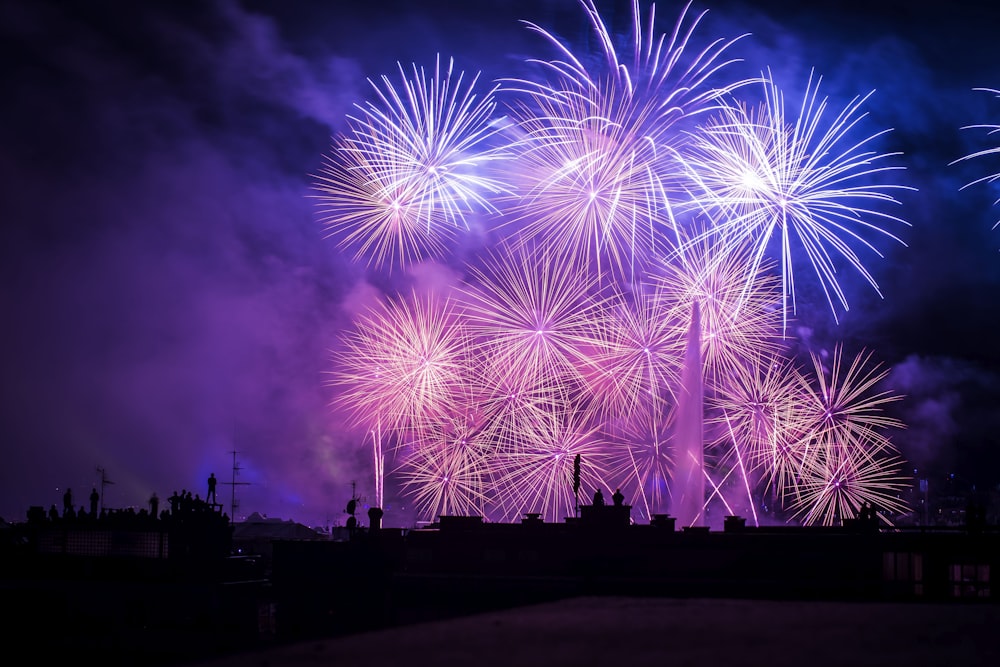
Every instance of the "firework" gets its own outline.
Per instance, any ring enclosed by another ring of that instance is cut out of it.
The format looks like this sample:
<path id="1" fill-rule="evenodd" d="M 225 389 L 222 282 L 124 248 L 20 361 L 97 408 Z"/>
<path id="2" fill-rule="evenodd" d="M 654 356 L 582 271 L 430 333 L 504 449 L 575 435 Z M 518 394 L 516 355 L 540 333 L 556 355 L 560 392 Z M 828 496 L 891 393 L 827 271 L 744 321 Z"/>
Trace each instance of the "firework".
<path id="1" fill-rule="evenodd" d="M 597 426 L 585 423 L 577 414 L 567 412 L 541 421 L 524 433 L 524 438 L 519 446 L 500 455 L 494 483 L 494 499 L 498 511 L 504 520 L 510 520 L 526 512 L 539 513 L 544 520 L 558 522 L 567 516 L 573 516 L 577 500 L 572 489 L 573 462 L 576 455 L 581 456 L 581 487 L 588 494 L 592 489 L 607 488 L 606 478 L 607 445 Z"/>
<path id="2" fill-rule="evenodd" d="M 488 197 L 506 190 L 501 182 L 487 175 L 491 163 L 505 156 L 493 141 L 501 126 L 493 119 L 495 87 L 480 98 L 474 91 L 478 75 L 466 85 L 463 72 L 454 72 L 452 60 L 443 72 L 439 58 L 430 74 L 414 65 L 411 79 L 400 64 L 403 86 L 399 90 L 383 75 L 381 85 L 371 82 L 378 99 L 361 108 L 359 116 L 350 117 L 351 133 L 335 138 L 332 151 L 316 179 L 317 198 L 327 233 L 337 238 L 340 246 L 354 249 L 354 258 L 378 267 L 401 267 L 426 257 L 441 257 L 458 230 L 466 226 L 466 214 L 477 211 L 496 211 Z"/>
<path id="3" fill-rule="evenodd" d="M 354 422 L 368 429 L 396 431 L 419 427 L 422 420 L 439 418 L 463 403 L 463 383 L 467 375 L 466 339 L 460 324 L 455 320 L 450 303 L 434 297 L 414 297 L 410 300 L 396 299 L 381 303 L 360 319 L 341 352 L 336 355 L 332 383 L 345 389 L 338 399 L 350 408 Z"/>
<path id="4" fill-rule="evenodd" d="M 951 163 L 953 165 L 967 160 L 1000 154 L 1000 147 L 997 146 L 973 152 Z M 980 130 L 986 130 L 989 137 L 1000 132 L 1000 125 L 979 124 L 962 127 L 963 130 L 973 129 Z M 1000 171 L 977 179 L 963 186 L 963 190 L 968 187 L 982 183 L 993 183 L 1000 180 Z M 976 88 L 977 91 L 990 93 L 1000 98 L 1000 90 L 983 88 Z M 994 225 L 994 229 L 1000 225 L 1000 219 Z M 1000 203 L 1000 199 L 997 199 L 994 204 Z"/>
<path id="5" fill-rule="evenodd" d="M 666 513 L 669 508 L 671 472 L 673 468 L 673 452 L 672 433 L 674 417 L 673 410 L 661 404 L 658 409 L 650 407 L 636 411 L 617 432 L 608 453 L 608 469 L 607 478 L 622 488 L 631 505 L 638 511 L 639 515 L 648 519 L 659 513 Z"/>
<path id="6" fill-rule="evenodd" d="M 635 412 L 657 411 L 675 396 L 674 390 L 678 383 L 683 342 L 672 316 L 672 305 L 654 290 L 641 287 L 630 294 L 619 293 L 617 297 L 608 301 L 598 325 L 597 349 L 587 356 L 581 367 L 584 382 L 593 401 L 593 410 L 606 419 L 626 419 Z"/>
<path id="7" fill-rule="evenodd" d="M 484 515 L 487 498 L 486 491 L 488 472 L 487 450 L 479 440 L 476 429 L 464 420 L 443 419 L 421 430 L 419 439 L 408 443 L 403 462 L 397 471 L 404 489 L 411 491 L 419 515 L 432 521 L 441 515 Z"/>
<path id="8" fill-rule="evenodd" d="M 507 209 L 509 217 L 502 227 L 517 226 L 517 238 L 549 244 L 567 253 L 615 271 L 617 275 L 631 275 L 642 265 L 643 257 L 663 245 L 655 221 L 659 211 L 662 186 L 655 144 L 621 119 L 610 116 L 615 110 L 594 108 L 591 100 L 569 96 L 572 102 L 555 104 L 549 100 L 540 100 L 538 114 L 532 117 L 522 110 L 519 127 L 527 136 L 517 144 L 516 174 L 511 177 L 520 197 Z"/>
<path id="9" fill-rule="evenodd" d="M 514 450 L 521 446 L 525 434 L 556 414 L 561 414 L 570 408 L 570 400 L 565 387 L 555 379 L 507 373 L 498 374 L 499 369 L 491 365 L 482 364 L 477 366 L 481 371 L 469 379 L 470 383 L 479 388 L 482 393 L 481 405 L 484 418 L 483 439 L 494 452 Z"/>
<path id="10" fill-rule="evenodd" d="M 667 217 L 669 182 L 676 171 L 667 147 L 684 136 L 674 128 L 680 121 L 709 107 L 717 97 L 745 82 L 731 83 L 719 88 L 708 85 L 712 75 L 731 62 L 721 58 L 733 41 L 716 40 L 699 53 L 688 54 L 693 34 L 705 13 L 688 22 L 688 5 L 681 13 L 671 35 L 654 36 L 655 6 L 651 10 L 645 27 L 636 1 L 633 5 L 631 54 L 618 54 L 613 35 L 600 16 L 592 0 L 581 0 L 604 56 L 603 66 L 591 71 L 585 63 L 588 59 L 574 55 L 556 36 L 534 24 L 526 24 L 558 50 L 558 59 L 540 63 L 552 77 L 551 81 L 508 80 L 510 90 L 526 93 L 526 101 L 515 106 L 514 118 L 522 138 L 517 144 L 517 177 L 521 199 L 511 209 L 512 220 L 528 239 L 541 239 L 615 270 L 619 276 L 635 276 L 636 268 L 662 244 L 658 227 Z"/>
<path id="11" fill-rule="evenodd" d="M 513 96 L 510 122 L 494 120 L 496 87 L 480 97 L 452 67 L 404 71 L 399 89 L 382 76 L 374 100 L 350 118 L 350 133 L 337 138 L 318 185 L 328 231 L 362 263 L 389 272 L 424 258 L 443 259 L 460 232 L 483 217 L 499 220 L 499 242 L 483 256 L 469 260 L 455 298 L 389 298 L 363 316 L 343 342 L 333 373 L 343 407 L 372 440 L 378 499 L 388 453 L 396 467 L 392 473 L 423 519 L 462 513 L 509 521 L 531 511 L 553 522 L 574 514 L 573 459 L 580 455 L 583 493 L 620 487 L 641 516 L 650 517 L 676 504 L 686 525 L 701 522 L 710 504 L 756 512 L 755 498 L 762 496 L 804 523 L 831 523 L 854 514 L 865 501 L 887 512 L 902 511 L 898 457 L 886 432 L 902 425 L 885 412 L 896 396 L 876 389 L 888 371 L 870 367 L 871 354 L 846 362 L 839 346 L 829 362 L 813 354 L 814 377 L 806 377 L 785 354 L 783 337 L 796 307 L 793 264 L 810 263 L 833 311 L 848 304 L 834 274 L 844 262 L 879 290 L 861 261 L 861 248 L 879 253 L 872 238 L 899 239 L 878 223 L 908 223 L 878 209 L 906 186 L 887 184 L 893 155 L 870 150 L 885 132 L 852 141 L 869 96 L 856 98 L 832 119 L 811 76 L 797 117 L 786 116 L 783 96 L 768 74 L 763 80 L 764 103 L 754 110 L 729 98 L 747 81 L 715 84 L 731 42 L 716 40 L 700 51 L 693 47 L 699 17 L 684 8 L 671 34 L 653 36 L 653 9 L 644 23 L 633 1 L 631 45 L 622 51 L 591 0 L 580 0 L 599 46 L 596 63 L 534 24 L 527 24 L 557 49 L 558 57 L 540 62 L 545 80 L 506 79 L 505 92 Z"/>
<path id="12" fill-rule="evenodd" d="M 820 355 L 812 354 L 816 382 L 803 382 L 806 399 L 802 404 L 812 425 L 797 449 L 801 454 L 800 475 L 791 507 L 795 510 L 794 516 L 807 524 L 818 523 L 828 524 L 855 515 L 862 502 L 868 502 L 885 512 L 905 511 L 905 503 L 897 497 L 908 482 L 900 475 L 900 461 L 886 433 L 888 429 L 903 427 L 899 421 L 885 414 L 887 406 L 902 398 L 887 391 L 877 391 L 877 385 L 888 375 L 888 370 L 869 365 L 871 354 L 860 353 L 845 367 L 842 347 L 838 346 L 833 353 L 829 370 L 825 369 Z"/>
<path id="13" fill-rule="evenodd" d="M 803 390 L 804 381 L 794 362 L 776 355 L 758 352 L 748 357 L 745 363 L 732 367 L 726 382 L 718 384 L 717 390 L 709 397 L 713 425 L 720 425 L 723 437 L 740 452 L 745 465 L 751 469 L 764 469 L 771 477 L 785 461 L 790 449 L 812 426 L 812 420 L 800 407 L 805 398 Z"/>
<path id="14" fill-rule="evenodd" d="M 584 350 L 591 346 L 594 336 L 593 330 L 601 308 L 601 301 L 595 297 L 596 279 L 575 259 L 546 251 L 513 253 L 502 248 L 490 256 L 484 265 L 471 268 L 473 283 L 464 290 L 464 313 L 470 335 L 487 349 L 485 362 L 495 377 L 515 376 L 558 379 L 575 377 Z"/>
<path id="15" fill-rule="evenodd" d="M 538 34 L 559 52 L 558 58 L 547 61 L 533 61 L 543 65 L 560 83 L 561 89 L 606 98 L 617 102 L 606 106 L 638 109 L 647 106 L 647 101 L 654 101 L 655 115 L 649 119 L 651 125 L 658 125 L 662 134 L 675 121 L 699 112 L 710 106 L 720 95 L 748 82 L 726 82 L 718 86 L 709 85 L 711 77 L 736 59 L 723 60 L 726 51 L 745 34 L 732 40 L 715 39 L 699 52 L 693 52 L 692 38 L 707 10 L 689 20 L 690 1 L 680 12 L 671 35 L 654 35 L 655 5 L 651 5 L 645 26 L 636 0 L 632 2 L 631 52 L 616 49 L 617 40 L 600 15 L 593 0 L 578 0 L 587 14 L 604 59 L 596 68 L 588 66 L 590 58 L 577 56 L 555 35 L 532 22 L 525 22 L 529 29 Z M 551 98 L 556 89 L 547 83 L 517 80 L 527 90 Z"/>
<path id="16" fill-rule="evenodd" d="M 883 256 L 867 236 L 884 237 L 903 244 L 898 237 L 876 223 L 885 222 L 909 225 L 904 220 L 873 207 L 877 204 L 900 204 L 892 192 L 914 188 L 891 183 L 874 183 L 870 180 L 903 168 L 887 162 L 898 153 L 881 153 L 869 147 L 890 130 L 885 130 L 856 141 L 850 136 L 867 114 L 860 111 L 872 94 L 854 98 L 826 127 L 827 99 L 818 97 L 821 80 L 810 77 L 798 116 L 790 120 L 786 115 L 784 97 L 768 73 L 764 80 L 764 103 L 755 110 L 742 103 L 732 103 L 701 127 L 684 157 L 695 192 L 695 206 L 709 213 L 716 226 L 709 232 L 739 246 L 749 242 L 753 247 L 751 267 L 759 267 L 770 247 L 777 244 L 782 278 L 783 312 L 795 313 L 795 287 L 793 254 L 799 245 L 820 283 L 835 318 L 837 314 L 835 302 L 847 310 L 848 302 L 837 277 L 837 256 L 859 273 L 880 295 L 879 286 L 856 252 L 861 248 Z"/>
<path id="17" fill-rule="evenodd" d="M 801 485 L 801 493 L 793 505 L 794 516 L 805 525 L 833 525 L 846 518 L 856 518 L 863 503 L 868 503 L 885 518 L 892 514 L 905 512 L 908 507 L 899 497 L 908 485 L 900 473 L 901 462 L 897 456 L 880 457 L 853 456 L 842 447 L 817 447 L 808 459 Z"/>
<path id="18" fill-rule="evenodd" d="M 802 406 L 811 419 L 813 431 L 821 434 L 833 446 L 849 450 L 875 453 L 894 449 L 885 433 L 887 429 L 902 428 L 901 422 L 885 413 L 887 406 L 903 398 L 886 390 L 877 392 L 877 385 L 888 376 L 889 369 L 878 365 L 870 366 L 872 353 L 859 353 L 846 367 L 843 361 L 843 347 L 838 345 L 833 352 L 829 372 L 825 369 L 822 357 L 815 353 L 811 354 L 815 372 L 815 383 L 803 382 L 805 400 Z"/>

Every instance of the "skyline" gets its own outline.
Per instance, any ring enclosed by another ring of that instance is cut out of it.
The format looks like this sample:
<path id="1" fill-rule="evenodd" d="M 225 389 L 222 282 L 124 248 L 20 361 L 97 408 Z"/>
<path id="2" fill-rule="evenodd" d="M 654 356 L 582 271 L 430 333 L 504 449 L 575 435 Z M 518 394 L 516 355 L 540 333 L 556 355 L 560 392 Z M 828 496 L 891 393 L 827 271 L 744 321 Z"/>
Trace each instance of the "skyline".
<path id="1" fill-rule="evenodd" d="M 354 265 L 325 239 L 309 195 L 310 181 L 352 104 L 369 96 L 365 77 L 392 76 L 396 61 L 430 66 L 436 51 L 492 81 L 542 46 L 517 22 L 429 3 L 374 18 L 359 16 L 338 22 L 318 4 L 275 18 L 251 14 L 256 4 L 221 3 L 199 11 L 152 5 L 119 15 L 107 5 L 69 10 L 18 3 L 4 10 L 14 58 L 5 65 L 18 95 L 6 113 L 0 170 L 13 195 L 0 212 L 15 224 L 4 251 L 4 309 L 19 326 L 5 328 L 4 435 L 9 453 L 2 484 L 0 516 L 19 519 L 30 505 L 56 503 L 67 485 L 83 498 L 101 466 L 115 482 L 111 504 L 142 506 L 151 492 L 198 491 L 210 471 L 227 481 L 231 450 L 239 450 L 243 471 L 242 509 L 317 524 L 340 519 L 354 479 L 364 495 L 366 450 L 344 438 L 328 408 L 323 382 L 333 337 L 386 282 Z M 834 33 L 830 14 L 753 15 L 731 3 L 709 3 L 704 35 L 754 33 L 738 43 L 747 65 L 798 81 L 814 66 L 835 99 L 875 92 L 867 108 L 874 123 L 892 127 L 891 144 L 902 149 L 907 181 L 919 191 L 901 198 L 907 247 L 882 247 L 886 257 L 869 265 L 885 296 L 883 301 L 861 280 L 848 281 L 850 309 L 835 324 L 824 303 L 806 304 L 798 332 L 804 351 L 830 349 L 837 341 L 870 350 L 893 370 L 889 380 L 906 396 L 901 416 L 909 429 L 894 439 L 912 464 L 996 485 L 998 457 L 986 439 L 998 426 L 989 409 L 997 396 L 999 360 L 987 337 L 998 316 L 989 298 L 1000 280 L 1000 232 L 991 228 L 1000 214 L 989 186 L 960 187 L 990 172 L 988 159 L 948 164 L 988 142 L 962 125 L 998 122 L 1000 100 L 972 89 L 999 85 L 986 79 L 989 29 L 984 20 L 936 42 L 964 43 L 964 60 L 940 61 L 914 26 L 944 30 L 976 15 L 962 4 L 945 18 L 918 11 L 887 33 L 883 14 L 900 3 L 866 3 L 874 18 L 847 24 L 860 34 Z M 578 26 L 576 0 L 558 3 L 489 3 L 495 13 L 552 24 L 559 34 Z M 454 265 L 424 264 L 407 279 L 424 286 L 455 282 Z M 454 24 L 495 29 L 495 40 L 477 39 Z M 661 17 L 669 26 L 681 5 L 660 2 Z M 844 56 L 843 46 L 861 43 L 868 49 Z M 811 23 L 825 35 L 803 31 Z"/>

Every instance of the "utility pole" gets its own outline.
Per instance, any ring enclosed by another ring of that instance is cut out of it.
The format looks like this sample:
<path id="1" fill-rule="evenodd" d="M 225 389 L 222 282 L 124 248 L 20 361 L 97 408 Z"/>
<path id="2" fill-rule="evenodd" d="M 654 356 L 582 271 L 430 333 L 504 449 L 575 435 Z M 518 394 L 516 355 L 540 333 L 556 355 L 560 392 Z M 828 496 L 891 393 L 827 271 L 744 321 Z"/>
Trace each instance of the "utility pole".
<path id="1" fill-rule="evenodd" d="M 232 473 L 232 478 L 231 482 L 225 483 L 231 486 L 231 514 L 230 521 L 235 524 L 237 511 L 239 506 L 236 496 L 236 487 L 251 484 L 248 482 L 236 481 L 241 467 L 237 461 L 238 451 L 232 449 L 231 453 L 233 458 Z"/>

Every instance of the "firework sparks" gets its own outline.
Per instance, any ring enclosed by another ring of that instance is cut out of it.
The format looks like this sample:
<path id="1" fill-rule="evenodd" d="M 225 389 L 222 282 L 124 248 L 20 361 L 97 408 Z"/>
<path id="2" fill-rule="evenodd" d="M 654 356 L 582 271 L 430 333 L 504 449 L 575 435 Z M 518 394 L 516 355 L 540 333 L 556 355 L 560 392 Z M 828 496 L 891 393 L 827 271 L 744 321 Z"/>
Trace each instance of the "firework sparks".
<path id="1" fill-rule="evenodd" d="M 811 421 L 800 407 L 804 399 L 803 390 L 804 380 L 792 361 L 775 355 L 759 353 L 748 357 L 746 363 L 732 368 L 733 372 L 709 398 L 714 416 L 713 423 L 724 424 L 723 435 L 742 453 L 748 467 L 772 470 L 781 460 L 780 452 L 784 452 L 811 428 Z"/>
<path id="2" fill-rule="evenodd" d="M 501 250 L 491 256 L 485 266 L 472 268 L 474 284 L 465 290 L 465 312 L 470 334 L 489 348 L 488 362 L 500 376 L 514 374 L 530 377 L 569 378 L 576 376 L 583 350 L 592 344 L 594 324 L 600 312 L 601 302 L 593 296 L 597 280 L 577 260 L 546 251 L 514 253 Z"/>
<path id="3" fill-rule="evenodd" d="M 647 23 L 644 27 L 637 2 L 633 3 L 632 53 L 619 55 L 611 32 L 591 0 L 581 0 L 604 56 L 604 72 L 592 71 L 554 35 L 532 23 L 526 25 L 556 48 L 560 58 L 540 63 L 554 78 L 556 83 L 510 80 L 510 89 L 526 93 L 527 101 L 516 106 L 515 119 L 524 138 L 517 143 L 517 171 L 522 199 L 512 208 L 512 219 L 528 239 L 541 238 L 626 276 L 632 276 L 662 244 L 658 225 L 667 215 L 669 183 L 676 171 L 666 148 L 684 136 L 674 127 L 684 119 L 706 109 L 719 96 L 746 82 L 714 87 L 708 84 L 713 75 L 732 61 L 723 60 L 724 53 L 734 41 L 715 40 L 701 52 L 689 54 L 693 34 L 705 13 L 688 22 L 688 5 L 681 13 L 671 35 L 654 36 L 655 6 L 651 7 Z"/>
<path id="4" fill-rule="evenodd" d="M 495 481 L 495 501 L 503 519 L 510 520 L 526 512 L 538 512 L 544 520 L 558 522 L 565 517 L 574 515 L 576 502 L 572 482 L 573 461 L 576 454 L 581 456 L 581 489 L 607 488 L 606 479 L 607 444 L 596 425 L 588 424 L 572 413 L 565 413 L 542 421 L 526 432 L 521 445 L 501 455 Z"/>
<path id="5" fill-rule="evenodd" d="M 341 247 L 354 248 L 354 258 L 379 267 L 401 267 L 427 257 L 440 258 L 457 230 L 466 226 L 465 215 L 475 211 L 495 212 L 488 197 L 507 190 L 501 182 L 487 175 L 490 163 L 505 158 L 501 149 L 490 145 L 502 126 L 493 119 L 495 87 L 480 98 L 474 91 L 478 75 L 466 86 L 463 72 L 455 73 L 452 60 L 443 72 L 439 58 L 431 75 L 414 65 L 411 79 L 400 65 L 403 84 L 400 91 L 383 75 L 381 85 L 371 82 L 379 101 L 360 108 L 360 116 L 350 118 L 351 134 L 335 138 L 332 157 L 328 157 L 316 180 L 317 198 L 327 233 L 337 238 Z"/>
<path id="6" fill-rule="evenodd" d="M 484 515 L 487 498 L 486 490 L 489 467 L 487 450 L 480 441 L 475 427 L 462 420 L 443 419 L 421 431 L 420 439 L 410 443 L 398 472 L 404 488 L 411 491 L 419 514 L 429 521 L 441 515 Z"/>
<path id="7" fill-rule="evenodd" d="M 967 160 L 980 158 L 988 156 L 1000 154 L 1000 145 L 989 148 L 973 152 L 951 163 L 953 165 Z M 989 137 L 1000 132 L 1000 125 L 992 124 L 978 124 L 962 127 L 963 130 L 975 129 L 978 130 L 986 130 Z M 977 179 L 963 186 L 961 190 L 982 183 L 992 183 L 1000 181 L 1000 171 Z M 991 93 L 1000 99 L 1000 90 L 983 88 L 976 88 L 977 91 Z M 1000 225 L 1000 219 L 993 226 L 994 229 Z M 1000 198 L 994 202 L 994 205 L 1000 203 Z"/>
<path id="8" fill-rule="evenodd" d="M 620 486 L 640 515 L 648 519 L 659 513 L 666 513 L 669 508 L 669 483 L 673 466 L 671 434 L 673 427 L 674 411 L 661 405 L 656 409 L 650 406 L 636 411 L 632 418 L 624 422 L 609 452 L 608 479 Z"/>
<path id="9" fill-rule="evenodd" d="M 870 503 L 884 518 L 891 513 L 904 513 L 908 508 L 899 496 L 907 485 L 900 474 L 901 462 L 897 457 L 877 457 L 853 456 L 841 447 L 817 447 L 808 459 L 804 477 L 801 484 L 801 494 L 793 505 L 795 512 L 794 517 L 800 519 L 804 525 L 833 525 L 846 518 L 856 517 L 863 503 Z"/>
<path id="10" fill-rule="evenodd" d="M 843 347 L 838 345 L 833 352 L 829 371 L 825 370 L 822 355 L 811 353 L 815 373 L 815 385 L 809 382 L 803 384 L 806 399 L 803 406 L 812 419 L 814 432 L 821 433 L 836 446 L 847 449 L 857 449 L 864 445 L 864 450 L 878 452 L 894 449 L 885 433 L 887 429 L 902 428 L 902 423 L 885 413 L 887 406 L 903 398 L 887 390 L 876 391 L 878 384 L 887 377 L 889 369 L 878 366 L 869 366 L 872 353 L 859 353 L 846 368 L 843 362 Z"/>
<path id="11" fill-rule="evenodd" d="M 368 429 L 396 431 L 418 426 L 423 420 L 437 418 L 450 412 L 455 404 L 462 404 L 464 381 L 467 375 L 466 340 L 460 324 L 455 320 L 450 303 L 434 297 L 414 298 L 410 300 L 397 299 L 383 303 L 358 320 L 354 333 L 345 341 L 345 349 L 336 355 L 332 383 L 345 388 L 339 399 L 350 407 L 354 421 Z"/>
<path id="12" fill-rule="evenodd" d="M 895 235 L 875 222 L 910 223 L 872 207 L 876 204 L 900 204 L 892 192 L 914 189 L 903 185 L 872 183 L 872 179 L 903 168 L 886 163 L 898 153 L 880 153 L 870 148 L 888 129 L 855 142 L 850 135 L 867 114 L 860 111 L 872 93 L 852 100 L 823 130 L 828 100 L 819 98 L 820 79 L 809 79 L 798 117 L 787 118 L 783 94 L 768 74 L 764 81 L 765 102 L 756 111 L 738 103 L 728 104 L 720 114 L 701 127 L 684 159 L 691 179 L 696 183 L 696 205 L 710 212 L 716 228 L 710 231 L 737 245 L 753 243 L 752 267 L 759 267 L 771 245 L 779 244 L 784 314 L 795 313 L 794 246 L 799 244 L 817 276 L 835 318 L 837 302 L 846 310 L 850 306 L 837 277 L 836 256 L 842 258 L 881 295 L 879 286 L 856 252 L 860 247 L 884 256 L 866 236 L 872 234 L 905 244 Z"/>
<path id="13" fill-rule="evenodd" d="M 745 360 L 760 352 L 777 352 L 779 339 L 778 314 L 776 307 L 779 298 L 775 280 L 762 268 L 753 265 L 747 247 L 724 247 L 702 233 L 691 241 L 682 243 L 677 253 L 669 257 L 652 279 L 659 288 L 660 298 L 671 306 L 670 320 L 677 328 L 676 338 L 681 339 L 688 325 L 692 303 L 699 303 L 702 328 L 702 354 L 708 382 L 737 373 Z"/>

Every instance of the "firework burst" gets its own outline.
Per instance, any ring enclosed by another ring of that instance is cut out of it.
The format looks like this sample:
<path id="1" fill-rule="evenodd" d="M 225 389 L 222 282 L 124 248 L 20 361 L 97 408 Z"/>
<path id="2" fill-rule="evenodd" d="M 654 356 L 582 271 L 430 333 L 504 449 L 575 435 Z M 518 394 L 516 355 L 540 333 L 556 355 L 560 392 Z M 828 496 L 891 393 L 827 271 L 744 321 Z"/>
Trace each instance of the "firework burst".
<path id="1" fill-rule="evenodd" d="M 674 390 L 679 381 L 683 342 L 673 321 L 670 304 L 647 286 L 640 286 L 629 294 L 620 293 L 606 303 L 596 336 L 597 348 L 585 358 L 581 371 L 588 394 L 593 398 L 593 411 L 604 419 L 627 419 L 637 411 L 658 410 L 674 398 Z"/>
<path id="2" fill-rule="evenodd" d="M 886 408 L 903 397 L 886 390 L 878 391 L 876 386 L 887 377 L 890 369 L 870 364 L 872 353 L 861 353 L 854 357 L 848 366 L 843 363 L 843 347 L 838 345 L 833 352 L 829 370 L 825 368 L 821 355 L 815 353 L 811 355 L 815 372 L 814 382 L 803 382 L 804 399 L 802 406 L 811 419 L 813 431 L 829 441 L 830 445 L 847 450 L 862 450 L 867 453 L 876 453 L 894 449 L 885 431 L 903 427 L 900 421 L 886 414 Z"/>
<path id="3" fill-rule="evenodd" d="M 486 492 L 490 468 L 487 447 L 483 446 L 476 426 L 463 419 L 449 419 L 445 418 L 423 428 L 418 439 L 408 443 L 403 461 L 397 472 L 404 488 L 411 492 L 419 514 L 426 520 L 433 520 L 442 515 L 483 515 L 488 497 Z"/>
<path id="4" fill-rule="evenodd" d="M 530 378 L 571 378 L 577 375 L 583 352 L 593 344 L 595 324 L 601 309 L 601 301 L 594 296 L 597 284 L 596 277 L 585 271 L 585 266 L 574 258 L 546 251 L 514 253 L 501 249 L 489 257 L 484 265 L 471 270 L 473 282 L 464 291 L 464 313 L 470 334 L 486 351 L 486 363 L 494 377 L 519 376 Z"/>
<path id="5" fill-rule="evenodd" d="M 877 222 L 907 224 L 904 220 L 875 208 L 874 204 L 900 204 L 892 192 L 914 189 L 903 185 L 872 183 L 872 179 L 903 168 L 886 162 L 897 153 L 881 153 L 870 148 L 888 129 L 856 141 L 850 136 L 867 114 L 860 111 L 872 94 L 854 98 L 826 127 L 827 99 L 818 97 L 821 79 L 809 80 L 797 118 L 787 117 L 783 94 L 768 74 L 764 80 L 764 103 L 755 110 L 742 103 L 732 103 L 700 128 L 683 158 L 695 187 L 694 205 L 710 213 L 716 227 L 709 231 L 736 245 L 753 244 L 751 267 L 758 268 L 772 245 L 779 246 L 784 314 L 795 313 L 795 284 L 793 266 L 796 246 L 800 246 L 816 275 L 836 319 L 836 303 L 848 310 L 848 303 L 837 276 L 837 257 L 846 262 L 880 294 L 879 286 L 856 252 L 861 248 L 884 256 L 866 236 L 873 235 L 904 243 Z"/>
<path id="6" fill-rule="evenodd" d="M 616 39 L 591 0 L 581 0 L 604 58 L 601 65 L 589 69 L 586 58 L 576 56 L 557 37 L 533 23 L 526 24 L 557 50 L 559 58 L 539 62 L 552 77 L 551 81 L 508 80 L 510 90 L 526 93 L 528 100 L 515 106 L 514 118 L 523 139 L 516 143 L 520 200 L 512 208 L 512 219 L 528 239 L 541 238 L 616 271 L 619 276 L 631 277 L 662 244 L 657 226 L 667 218 L 668 195 L 675 170 L 668 147 L 684 136 L 674 127 L 684 119 L 708 108 L 715 99 L 745 82 L 713 87 L 708 83 L 714 74 L 732 61 L 723 60 L 724 51 L 735 41 L 714 40 L 703 51 L 692 53 L 692 37 L 704 13 L 688 21 L 689 5 L 683 9 L 671 35 L 654 35 L 655 4 L 644 27 L 637 1 L 632 4 L 632 37 L 630 47 L 619 52 Z"/>
<path id="7" fill-rule="evenodd" d="M 648 519 L 659 513 L 666 513 L 669 508 L 671 472 L 673 468 L 673 445 L 671 439 L 674 413 L 670 407 L 661 404 L 636 411 L 620 428 L 613 429 L 612 445 L 609 450 L 607 479 L 622 488 L 631 505 L 636 508 L 641 516 Z"/>
<path id="8" fill-rule="evenodd" d="M 576 455 L 581 456 L 581 488 L 588 492 L 593 489 L 606 487 L 607 444 L 597 425 L 588 423 L 576 413 L 569 412 L 562 414 L 554 414 L 536 424 L 525 432 L 519 445 L 500 455 L 494 483 L 496 505 L 501 516 L 507 521 L 527 512 L 538 512 L 544 520 L 558 522 L 567 516 L 574 516 L 576 501 L 573 490 L 573 462 Z"/>
<path id="9" fill-rule="evenodd" d="M 501 149 L 491 144 L 501 126 L 493 119 L 495 87 L 480 98 L 474 91 L 478 74 L 466 85 L 463 73 L 454 71 L 452 60 L 442 72 L 440 58 L 431 74 L 414 66 L 411 79 L 400 64 L 403 85 L 399 90 L 383 75 L 381 85 L 371 82 L 378 99 L 360 108 L 360 115 L 350 118 L 351 133 L 334 139 L 332 157 L 328 157 L 316 180 L 317 200 L 327 233 L 337 238 L 340 246 L 354 249 L 354 260 L 363 260 L 377 267 L 402 267 L 425 257 L 440 258 L 458 230 L 466 226 L 466 215 L 476 211 L 495 212 L 489 197 L 507 190 L 501 182 L 487 175 L 491 163 L 505 157 Z"/>
<path id="10" fill-rule="evenodd" d="M 464 405 L 465 394 L 463 384 L 467 375 L 467 342 L 460 323 L 456 321 L 450 303 L 432 296 L 414 297 L 410 300 L 397 299 L 384 302 L 357 321 L 355 329 L 345 342 L 344 349 L 336 354 L 332 383 L 344 389 L 339 398 L 350 409 L 353 421 L 367 429 L 394 431 L 418 428 L 421 422 L 450 414 L 455 405 Z"/>
<path id="11" fill-rule="evenodd" d="M 807 461 L 799 495 L 793 505 L 794 516 L 805 525 L 834 525 L 846 518 L 856 518 L 863 503 L 868 503 L 885 518 L 892 514 L 905 512 L 908 506 L 899 498 L 907 485 L 900 471 L 902 461 L 896 456 L 882 457 L 855 456 L 842 447 L 816 447 Z"/>

